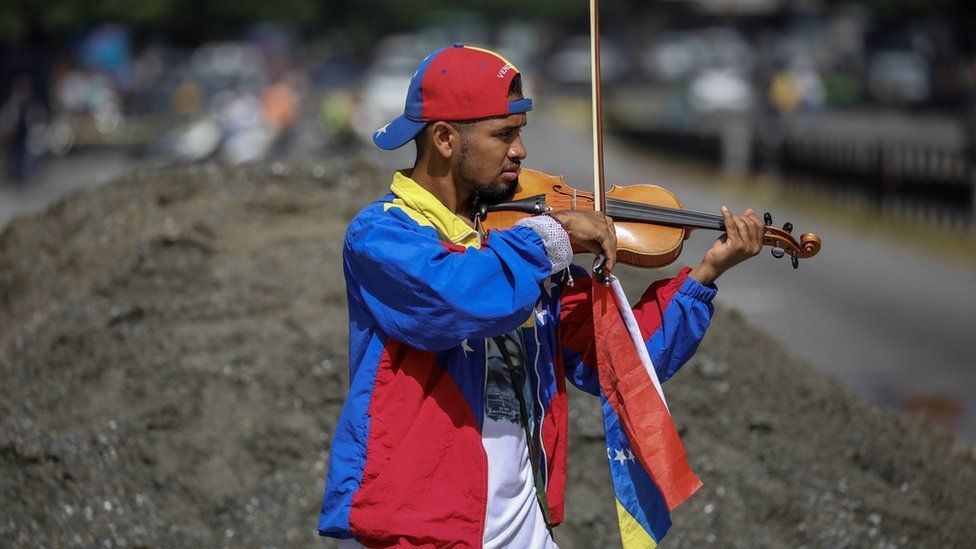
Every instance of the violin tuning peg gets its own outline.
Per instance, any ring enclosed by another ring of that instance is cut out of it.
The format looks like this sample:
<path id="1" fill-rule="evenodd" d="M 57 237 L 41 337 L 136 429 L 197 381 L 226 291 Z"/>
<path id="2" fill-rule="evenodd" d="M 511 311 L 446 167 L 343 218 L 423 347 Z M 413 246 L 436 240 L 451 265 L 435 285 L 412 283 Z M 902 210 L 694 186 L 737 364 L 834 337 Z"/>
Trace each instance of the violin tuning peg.
<path id="1" fill-rule="evenodd" d="M 798 261 L 798 257 L 796 252 L 792 252 L 791 259 L 792 265 L 794 269 L 798 269 L 799 262 Z"/>
<path id="2" fill-rule="evenodd" d="M 770 213 L 766 212 L 764 215 L 764 223 L 767 227 L 768 226 L 772 225 L 772 217 Z"/>
<path id="3" fill-rule="evenodd" d="M 782 258 L 785 254 L 785 250 L 782 248 L 777 246 L 771 249 L 771 253 L 774 257 L 778 258 Z"/>
<path id="4" fill-rule="evenodd" d="M 793 228 L 793 224 L 789 222 L 786 222 L 783 226 L 783 230 L 788 233 L 792 233 Z"/>

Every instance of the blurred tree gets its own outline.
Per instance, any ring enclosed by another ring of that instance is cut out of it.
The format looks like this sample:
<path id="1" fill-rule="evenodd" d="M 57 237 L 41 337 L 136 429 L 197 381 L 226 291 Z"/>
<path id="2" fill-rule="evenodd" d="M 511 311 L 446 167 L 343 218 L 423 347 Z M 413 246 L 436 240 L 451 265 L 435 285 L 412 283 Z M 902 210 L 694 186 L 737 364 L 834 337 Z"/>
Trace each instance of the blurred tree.
<path id="1" fill-rule="evenodd" d="M 472 0 L 459 7 L 459 2 L 448 0 L 370 0 L 327 2 L 319 0 L 210 0 L 203 2 L 196 0 L 141 0 L 137 3 L 126 0 L 46 0 L 42 2 L 27 0 L 1 0 L 0 5 L 0 40 L 17 41 L 29 35 L 41 34 L 56 39 L 67 32 L 109 22 L 128 25 L 137 31 L 159 32 L 192 42 L 206 39 L 232 36 L 250 24 L 259 21 L 274 21 L 291 24 L 307 34 L 317 34 L 340 28 L 349 35 L 367 38 L 383 33 L 414 30 L 426 22 L 426 15 L 433 11 L 460 8 L 481 14 L 489 20 L 513 19 L 544 20 L 557 24 L 586 21 L 588 4 L 582 0 L 574 3 L 563 0 L 538 0 L 531 2 L 516 0 Z M 627 0 L 604 0 L 603 5 L 611 7 L 627 4 Z"/>
<path id="2" fill-rule="evenodd" d="M 256 21 L 274 21 L 291 24 L 305 33 L 321 33 L 338 27 L 355 36 L 374 36 L 381 33 L 413 30 L 424 24 L 426 14 L 436 10 L 463 9 L 478 13 L 490 20 L 542 20 L 558 25 L 578 25 L 587 21 L 588 3 L 582 0 L 536 0 L 530 3 L 519 0 L 470 0 L 462 4 L 453 0 L 353 0 L 337 1 L 309 0 L 209 0 L 205 2 L 190 0 L 47 0 L 41 2 L 27 0 L 1 0 L 0 5 L 0 40 L 17 41 L 29 35 L 40 34 L 55 38 L 66 32 L 108 22 L 127 24 L 137 30 L 166 33 L 192 41 L 225 37 Z M 827 0 L 827 5 L 860 4 L 883 16 L 945 15 L 949 17 L 962 16 L 972 21 L 976 10 L 970 0 Z M 643 0 L 603 0 L 601 8 L 606 12 L 631 13 L 652 10 L 654 6 Z"/>
<path id="3" fill-rule="evenodd" d="M 3 0 L 0 4 L 0 40 L 17 41 L 31 35 L 43 35 L 55 40 L 73 31 L 108 22 L 125 24 L 137 30 L 168 33 L 194 40 L 225 37 L 256 21 L 271 20 L 294 24 L 300 28 L 311 26 L 321 19 L 323 3 L 315 0 L 217 0 L 202 2 L 191 0 L 142 0 L 135 2 L 124 0 L 46 0 L 41 3 L 28 0 Z"/>
<path id="4" fill-rule="evenodd" d="M 971 23 L 976 17 L 976 9 L 970 0 L 828 0 L 827 4 L 833 6 L 859 4 L 865 6 L 873 13 L 882 17 L 902 18 L 922 16 L 929 16 L 953 18 L 963 18 Z"/>

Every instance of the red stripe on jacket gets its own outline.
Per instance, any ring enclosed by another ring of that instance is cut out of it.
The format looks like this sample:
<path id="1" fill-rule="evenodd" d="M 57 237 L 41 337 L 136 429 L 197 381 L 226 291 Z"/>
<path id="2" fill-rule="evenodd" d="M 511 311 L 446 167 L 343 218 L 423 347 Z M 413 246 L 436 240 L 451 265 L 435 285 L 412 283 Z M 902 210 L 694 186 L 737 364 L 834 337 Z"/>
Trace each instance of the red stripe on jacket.
<path id="1" fill-rule="evenodd" d="M 549 508 L 552 527 L 561 524 L 564 518 L 565 484 L 567 472 L 568 446 L 567 447 L 568 420 L 567 399 L 564 369 L 561 352 L 554 359 L 554 374 L 556 386 L 556 392 L 552 397 L 548 408 L 545 413 L 542 430 L 542 442 L 545 449 L 549 474 L 547 484 L 546 497 Z"/>
<path id="2" fill-rule="evenodd" d="M 369 411 L 370 418 L 365 464 L 361 484 L 352 501 L 350 516 L 352 531 L 366 547 L 417 546 L 426 544 L 481 547 L 484 512 L 487 501 L 486 485 L 487 464 L 476 419 L 452 377 L 435 362 L 434 353 L 420 351 L 392 340 L 387 343 L 381 358 Z M 481 471 L 484 475 L 472 475 L 471 471 Z"/>

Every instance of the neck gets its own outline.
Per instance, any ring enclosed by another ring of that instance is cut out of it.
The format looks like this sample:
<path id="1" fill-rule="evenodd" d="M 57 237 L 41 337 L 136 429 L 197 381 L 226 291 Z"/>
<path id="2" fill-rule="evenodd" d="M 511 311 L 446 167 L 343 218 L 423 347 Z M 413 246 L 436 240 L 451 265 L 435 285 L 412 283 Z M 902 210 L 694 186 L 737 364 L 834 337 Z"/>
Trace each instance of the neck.
<path id="1" fill-rule="evenodd" d="M 473 222 L 471 218 L 473 210 L 473 193 L 469 190 L 458 186 L 448 162 L 443 159 L 430 160 L 430 155 L 422 155 L 416 162 L 410 177 L 430 193 L 452 212 L 473 227 Z"/>

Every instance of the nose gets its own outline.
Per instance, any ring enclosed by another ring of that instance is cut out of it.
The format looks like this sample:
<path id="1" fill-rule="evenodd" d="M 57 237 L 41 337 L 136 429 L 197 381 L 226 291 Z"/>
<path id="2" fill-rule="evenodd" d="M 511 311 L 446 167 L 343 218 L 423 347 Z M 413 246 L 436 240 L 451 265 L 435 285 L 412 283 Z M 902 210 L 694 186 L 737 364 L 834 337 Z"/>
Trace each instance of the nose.
<path id="1" fill-rule="evenodd" d="M 510 159 L 521 161 L 527 156 L 527 152 L 521 137 L 520 135 L 512 144 L 508 152 L 508 155 Z"/>

